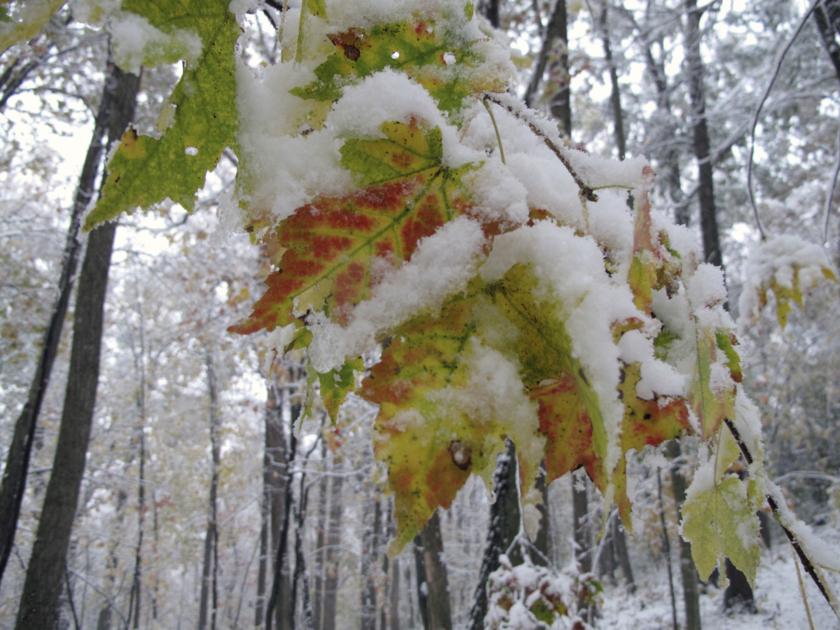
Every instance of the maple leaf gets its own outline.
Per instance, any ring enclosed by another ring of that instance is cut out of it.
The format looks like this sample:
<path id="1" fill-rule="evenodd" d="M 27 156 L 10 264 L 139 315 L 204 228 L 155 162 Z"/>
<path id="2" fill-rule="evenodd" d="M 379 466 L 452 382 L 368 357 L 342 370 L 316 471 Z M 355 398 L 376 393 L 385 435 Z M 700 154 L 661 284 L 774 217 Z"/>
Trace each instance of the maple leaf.
<path id="1" fill-rule="evenodd" d="M 389 67 L 404 72 L 423 86 L 435 99 L 442 110 L 449 112 L 458 110 L 466 95 L 505 90 L 502 80 L 476 76 L 475 69 L 480 60 L 474 49 L 473 42 L 465 42 L 451 30 L 428 20 L 417 21 L 375 25 L 369 29 L 354 29 L 330 35 L 330 40 L 337 49 L 315 70 L 316 80 L 305 86 L 293 89 L 292 93 L 302 98 L 330 102 L 339 99 L 343 87 L 355 79 L 362 78 Z"/>
<path id="2" fill-rule="evenodd" d="M 345 362 L 341 368 L 324 373 L 318 373 L 321 399 L 333 423 L 337 422 L 339 409 L 346 398 L 355 388 L 356 382 L 356 372 L 364 370 L 364 362 L 360 357 Z"/>
<path id="3" fill-rule="evenodd" d="M 689 401 L 701 424 L 703 438 L 708 439 L 718 432 L 719 427 L 726 418 L 734 418 L 736 389 L 735 381 L 728 385 L 718 383 L 713 386 L 712 369 L 718 358 L 718 339 L 728 339 L 728 336 L 720 331 L 698 327 L 696 331 L 696 366 L 689 390 Z M 731 373 L 740 376 L 740 366 L 733 363 L 733 356 L 738 357 L 730 343 L 723 351 Z"/>
<path id="4" fill-rule="evenodd" d="M 502 279 L 489 285 L 485 290 L 496 307 L 515 328 L 518 334 L 509 351 L 516 355 L 522 368 L 521 376 L 532 400 L 538 403 L 540 430 L 546 437 L 546 468 L 549 482 L 582 466 L 600 489 L 606 489 L 609 476 L 604 464 L 607 448 L 607 437 L 600 403 L 583 367 L 575 357 L 572 340 L 561 318 L 564 309 L 558 300 L 536 299 L 537 278 L 531 266 L 519 264 L 513 266 Z"/>
<path id="5" fill-rule="evenodd" d="M 687 498 L 682 508 L 682 535 L 691 545 L 691 554 L 701 579 L 706 580 L 723 558 L 727 558 L 754 584 L 757 566 L 760 558 L 760 551 L 758 543 L 759 525 L 757 510 L 763 501 L 759 494 L 754 480 L 743 481 L 734 475 L 728 475 L 713 483 L 704 475 L 698 473 L 688 490 Z M 701 485 L 708 483 L 709 487 Z"/>
<path id="6" fill-rule="evenodd" d="M 448 507 L 472 472 L 492 469 L 495 457 L 501 449 L 502 441 L 491 436 L 486 425 L 475 418 L 444 415 L 441 402 L 434 394 L 448 388 L 466 384 L 468 376 L 462 356 L 474 331 L 472 318 L 473 300 L 457 298 L 445 306 L 438 317 L 421 316 L 401 326 L 362 386 L 360 396 L 381 407 L 376 422 L 375 455 L 387 464 L 389 487 L 395 495 L 395 518 L 398 526 L 394 546 L 400 548 L 420 531 L 436 507 Z"/>
<path id="7" fill-rule="evenodd" d="M 281 268 L 267 277 L 268 289 L 256 304 L 251 317 L 230 330 L 245 334 L 291 323 L 297 314 L 309 308 L 316 310 L 324 308 L 329 316 L 340 323 L 345 322 L 349 307 L 368 297 L 372 281 L 371 270 L 377 258 L 389 266 L 410 259 L 419 240 L 434 233 L 440 226 L 470 208 L 461 180 L 470 165 L 452 169 L 442 164 L 442 142 L 439 128 L 426 129 L 413 119 L 409 122 L 386 122 L 381 126 L 385 139 L 347 139 L 341 150 L 343 166 L 354 173 L 363 190 L 343 197 L 320 197 L 297 210 L 264 237 L 263 244 L 273 251 L 282 252 L 274 262 Z"/>
<path id="8" fill-rule="evenodd" d="M 626 529 L 632 530 L 631 513 L 631 505 L 626 492 L 626 458 L 631 450 L 641 451 L 645 446 L 657 446 L 666 441 L 691 433 L 688 408 L 685 400 L 680 398 L 666 398 L 655 396 L 650 399 L 641 399 L 637 393 L 637 386 L 641 378 L 641 366 L 638 362 L 623 366 L 621 382 L 619 389 L 624 408 L 620 443 L 621 447 L 621 455 L 613 473 L 615 488 L 615 501 Z"/>
<path id="9" fill-rule="evenodd" d="M 159 139 L 130 133 L 126 135 L 108 167 L 108 176 L 99 201 L 87 217 L 84 227 L 88 230 L 137 207 L 147 208 L 168 198 L 189 210 L 193 210 L 196 192 L 203 187 L 206 173 L 215 167 L 224 149 L 235 144 L 237 117 L 233 106 L 236 102 L 235 67 L 235 49 L 240 30 L 235 15 L 228 10 L 227 3 L 202 0 L 182 0 L 178 2 L 149 2 L 145 0 L 124 0 L 122 9 L 139 15 L 164 32 L 173 28 L 173 24 L 187 23 L 202 41 L 201 55 L 193 62 L 188 60 L 181 78 L 169 99 L 169 105 L 175 109 L 172 124 Z"/>

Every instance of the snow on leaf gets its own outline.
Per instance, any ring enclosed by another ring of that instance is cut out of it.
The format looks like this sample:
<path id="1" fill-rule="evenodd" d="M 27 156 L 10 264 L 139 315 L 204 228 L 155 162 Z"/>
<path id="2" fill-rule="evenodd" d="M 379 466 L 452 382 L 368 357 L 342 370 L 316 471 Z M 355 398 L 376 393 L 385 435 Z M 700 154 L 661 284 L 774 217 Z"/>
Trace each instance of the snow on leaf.
<path id="1" fill-rule="evenodd" d="M 147 208 L 168 198 L 189 210 L 194 207 L 195 194 L 204 184 L 206 173 L 215 167 L 224 149 L 234 145 L 237 126 L 235 72 L 235 48 L 240 31 L 235 15 L 229 11 L 227 2 L 208 2 L 201 0 L 155 3 L 144 0 L 124 0 L 122 8 L 146 19 L 154 26 L 165 31 L 175 24 L 188 23 L 202 41 L 201 56 L 193 63 L 187 62 L 182 77 L 169 99 L 175 110 L 173 123 L 160 138 L 132 135 L 125 138 L 108 166 L 108 177 L 99 202 L 86 219 L 85 228 L 90 229 L 137 207 Z M 196 155 L 187 155 L 188 148 L 198 149 Z"/>
<path id="2" fill-rule="evenodd" d="M 538 281 L 531 266 L 516 264 L 500 280 L 489 284 L 485 290 L 494 304 L 519 334 L 508 351 L 516 356 L 522 368 L 522 379 L 531 397 L 539 406 L 540 431 L 546 436 L 546 468 L 549 482 L 582 466 L 602 491 L 606 489 L 609 475 L 604 463 L 607 451 L 607 435 L 598 398 L 573 350 L 573 343 L 562 319 L 563 305 L 556 301 L 537 298 L 535 294 Z"/>
<path id="3" fill-rule="evenodd" d="M 685 400 L 677 398 L 672 399 L 655 397 L 649 400 L 639 398 L 636 389 L 641 377 L 641 366 L 638 362 L 624 366 L 620 387 L 621 396 L 624 406 L 624 413 L 621 436 L 621 455 L 613 475 L 615 486 L 615 500 L 626 528 L 631 528 L 631 505 L 626 492 L 626 455 L 632 450 L 640 451 L 646 446 L 657 446 L 666 441 L 691 433 L 688 409 Z"/>
<path id="4" fill-rule="evenodd" d="M 689 400 L 694 412 L 700 420 L 703 439 L 708 439 L 716 433 L 725 419 L 734 417 L 736 386 L 734 382 L 726 383 L 715 383 L 713 379 L 713 370 L 718 360 L 718 332 L 709 329 L 698 327 L 696 331 L 696 365 L 689 392 Z M 735 352 L 730 344 L 726 352 L 730 373 L 733 369 L 732 359 L 728 356 Z"/>
<path id="5" fill-rule="evenodd" d="M 468 378 L 462 356 L 473 330 L 471 299 L 456 299 L 444 307 L 439 317 L 420 317 L 402 325 L 363 385 L 359 395 L 381 407 L 376 422 L 375 456 L 388 465 L 388 485 L 395 495 L 395 517 L 397 524 L 395 547 L 400 548 L 420 531 L 437 507 L 448 507 L 472 472 L 492 466 L 501 446 L 501 440 L 488 441 L 487 427 L 471 418 L 442 416 L 433 394 L 446 388 L 465 384 Z"/>
<path id="6" fill-rule="evenodd" d="M 463 42 L 450 30 L 425 19 L 416 21 L 376 25 L 368 30 L 355 28 L 329 36 L 336 49 L 315 71 L 316 80 L 305 86 L 293 89 L 292 93 L 302 98 L 330 102 L 338 99 L 344 86 L 354 81 L 389 67 L 403 71 L 429 91 L 443 111 L 457 111 L 466 95 L 505 89 L 502 81 L 471 76 L 470 70 L 476 66 L 479 60 L 471 42 Z M 447 64 L 448 55 L 454 55 L 458 64 Z"/>
<path id="7" fill-rule="evenodd" d="M 283 252 L 273 262 L 280 268 L 267 277 L 268 289 L 256 304 L 251 317 L 230 330 L 245 334 L 288 324 L 308 308 L 315 310 L 325 309 L 328 316 L 343 324 L 349 308 L 369 296 L 372 280 L 372 267 L 379 261 L 389 266 L 410 259 L 419 240 L 434 233 L 437 229 L 469 206 L 460 178 L 471 166 L 451 169 L 441 163 L 442 151 L 440 130 L 426 129 L 413 118 L 409 123 L 389 122 L 381 125 L 386 139 L 349 139 L 342 148 L 342 164 L 357 176 L 364 189 L 343 197 L 321 197 L 302 207 L 266 234 L 262 243 L 272 251 Z"/>
<path id="8" fill-rule="evenodd" d="M 837 276 L 824 249 L 792 235 L 781 235 L 762 242 L 750 256 L 747 263 L 745 276 L 746 280 L 739 303 L 739 309 L 742 319 L 747 322 L 755 322 L 768 302 L 768 295 L 772 293 L 776 302 L 776 315 L 780 326 L 784 329 L 794 304 L 802 308 L 804 300 L 804 293 L 815 287 L 822 281 L 837 282 Z"/>
<path id="9" fill-rule="evenodd" d="M 759 532 L 759 523 L 756 511 L 760 506 L 754 492 L 749 491 L 749 485 L 755 483 L 751 480 L 746 482 L 733 475 L 726 476 L 718 482 L 700 487 L 695 487 L 709 481 L 702 475 L 698 474 L 688 491 L 686 501 L 682 508 L 682 535 L 691 545 L 691 553 L 701 579 L 706 580 L 723 559 L 727 558 L 754 584 L 756 571 L 760 556 L 758 540 Z"/>

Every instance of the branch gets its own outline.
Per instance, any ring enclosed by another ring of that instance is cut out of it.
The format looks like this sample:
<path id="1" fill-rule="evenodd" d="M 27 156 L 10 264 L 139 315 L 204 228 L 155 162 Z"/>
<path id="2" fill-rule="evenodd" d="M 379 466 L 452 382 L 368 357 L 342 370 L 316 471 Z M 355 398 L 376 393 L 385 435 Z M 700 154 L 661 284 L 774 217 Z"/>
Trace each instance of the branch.
<path id="1" fill-rule="evenodd" d="M 775 519 L 784 532 L 804 568 L 836 616 L 840 619 L 840 613 L 835 605 L 835 599 L 828 586 L 821 577 L 815 564 L 804 550 L 799 540 L 786 523 L 779 504 L 772 492 L 766 492 L 765 496 L 768 505 L 772 511 Z M 726 417 L 725 422 L 737 444 L 748 466 L 754 462 L 754 458 L 748 447 L 741 437 L 740 433 L 732 420 Z"/>

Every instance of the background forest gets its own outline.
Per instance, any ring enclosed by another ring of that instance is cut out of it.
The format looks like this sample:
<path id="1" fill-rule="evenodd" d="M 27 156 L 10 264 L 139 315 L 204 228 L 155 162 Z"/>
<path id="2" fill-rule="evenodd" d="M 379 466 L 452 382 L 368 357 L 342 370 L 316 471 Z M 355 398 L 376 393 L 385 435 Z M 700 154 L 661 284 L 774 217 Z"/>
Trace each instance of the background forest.
<path id="1" fill-rule="evenodd" d="M 315 378 L 294 355 L 281 359 L 267 333 L 239 337 L 226 329 L 247 315 L 267 266 L 229 211 L 238 157 L 226 150 L 190 212 L 169 202 L 109 225 L 115 244 L 110 264 L 98 264 L 92 238 L 73 235 L 100 187 L 105 160 L 121 133 L 102 115 L 132 79 L 113 66 L 109 36 L 76 20 L 83 4 L 70 3 L 55 13 L 41 33 L 0 56 L 0 454 L 5 462 L 4 493 L 23 452 L 22 419 L 37 417 L 19 520 L 10 526 L 11 502 L 1 496 L 0 548 L 5 566 L 0 585 L 0 627 L 14 627 L 25 584 L 50 577 L 60 592 L 60 628 L 239 628 L 264 626 L 267 609 L 276 628 L 484 628 L 488 550 L 504 550 L 520 519 L 503 460 L 497 470 L 497 508 L 476 478 L 397 556 L 387 554 L 393 508 L 370 444 L 375 409 L 353 395 L 342 408 L 338 429 L 331 425 Z M 733 316 L 748 274 L 747 259 L 762 234 L 792 234 L 824 247 L 836 268 L 840 263 L 836 176 L 840 168 L 840 1 L 742 0 L 484 0 L 477 9 L 509 39 L 519 74 L 518 96 L 554 117 L 576 146 L 613 158 L 646 157 L 657 172 L 653 205 L 693 230 L 709 261 L 724 266 Z M 836 619 L 813 585 L 802 580 L 781 529 L 764 517 L 762 561 L 754 591 L 732 570 L 729 580 L 700 584 L 678 529 L 678 513 L 697 448 L 669 443 L 638 464 L 634 534 L 627 536 L 613 515 L 603 537 L 595 536 L 604 517 L 599 495 L 584 476 L 560 479 L 545 489 L 547 524 L 537 542 L 549 565 L 597 587 L 578 610 L 596 628 L 769 628 L 836 627 Z M 773 307 L 739 333 L 746 389 L 761 409 L 770 476 L 783 488 L 790 507 L 836 549 L 840 541 L 840 284 L 825 283 L 780 328 Z M 253 69 L 276 63 L 284 3 L 265 0 L 249 12 L 239 52 Z M 142 72 L 132 124 L 144 134 L 161 128 L 181 65 L 162 65 Z M 50 491 L 58 497 L 48 527 L 72 526 L 64 568 L 33 568 L 32 549 Z M 88 301 L 73 298 L 71 289 L 87 282 L 105 291 L 105 316 L 99 325 Z M 100 362 L 70 361 L 76 341 L 102 344 Z M 55 460 L 60 429 L 74 445 L 68 458 Z M 73 423 L 86 404 L 92 414 L 89 430 Z M 74 473 L 82 479 L 77 502 L 72 487 Z M 84 395 L 94 386 L 95 412 Z M 40 387 L 47 361 L 50 386 Z"/>

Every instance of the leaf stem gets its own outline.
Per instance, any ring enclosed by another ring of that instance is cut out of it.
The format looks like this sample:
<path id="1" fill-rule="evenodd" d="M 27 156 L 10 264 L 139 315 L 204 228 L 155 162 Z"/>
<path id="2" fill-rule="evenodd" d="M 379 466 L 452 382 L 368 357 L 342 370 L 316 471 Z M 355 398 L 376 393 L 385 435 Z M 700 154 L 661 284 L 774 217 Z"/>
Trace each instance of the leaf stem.
<path id="1" fill-rule="evenodd" d="M 506 164 L 504 149 L 498 125 L 489 103 L 490 99 L 488 95 L 485 95 L 482 102 L 491 120 L 495 133 L 500 154 L 500 157 L 502 164 Z"/>

